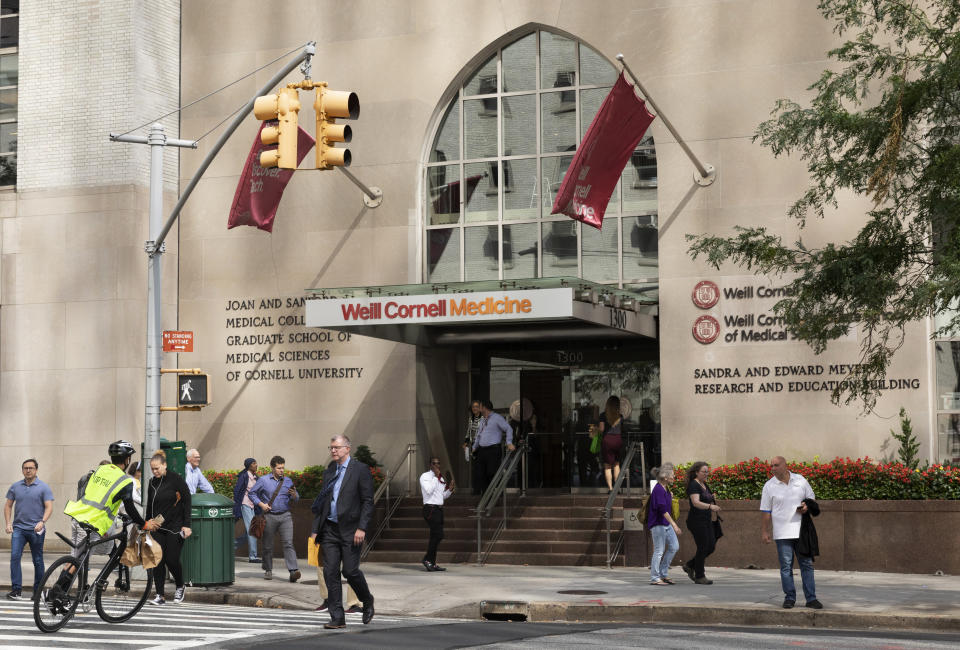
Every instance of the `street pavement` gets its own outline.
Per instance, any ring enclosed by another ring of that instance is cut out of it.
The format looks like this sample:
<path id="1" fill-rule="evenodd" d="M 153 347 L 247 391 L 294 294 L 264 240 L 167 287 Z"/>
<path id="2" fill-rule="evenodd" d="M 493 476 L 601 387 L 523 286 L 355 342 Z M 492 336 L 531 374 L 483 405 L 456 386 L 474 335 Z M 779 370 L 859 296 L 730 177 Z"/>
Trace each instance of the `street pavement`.
<path id="1" fill-rule="evenodd" d="M 370 563 L 362 566 L 375 598 L 378 615 L 466 619 L 631 623 L 662 623 L 818 627 L 849 629 L 919 629 L 927 631 L 960 632 L 960 578 L 953 576 L 827 571 L 816 571 L 817 594 L 825 609 L 807 610 L 801 600 L 794 610 L 783 610 L 778 571 L 707 567 L 714 585 L 694 585 L 676 565 L 670 572 L 677 585 L 668 587 L 650 586 L 648 569 L 636 567 L 561 567 L 452 564 L 443 572 L 426 572 L 421 565 Z M 312 611 L 320 602 L 316 570 L 301 559 L 302 579 L 290 584 L 281 558 L 274 561 L 274 580 L 266 581 L 259 566 L 241 558 L 236 562 L 236 580 L 231 586 L 187 587 L 188 603 L 223 604 Z M 0 550 L 0 591 L 9 592 L 9 549 Z M 32 567 L 27 552 L 22 563 L 25 585 L 32 584 Z M 48 552 L 45 558 L 49 565 L 59 554 Z M 802 595 L 799 575 L 795 576 L 798 590 Z"/>

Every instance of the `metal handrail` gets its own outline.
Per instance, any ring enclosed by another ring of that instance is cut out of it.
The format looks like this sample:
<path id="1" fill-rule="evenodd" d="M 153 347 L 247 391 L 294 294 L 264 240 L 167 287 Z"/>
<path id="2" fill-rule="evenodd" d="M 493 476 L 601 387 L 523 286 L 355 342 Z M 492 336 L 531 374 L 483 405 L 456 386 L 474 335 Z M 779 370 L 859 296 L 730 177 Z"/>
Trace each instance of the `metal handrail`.
<path id="1" fill-rule="evenodd" d="M 482 496 L 473 516 L 477 521 L 477 565 L 482 567 L 502 532 L 506 527 L 509 514 L 507 499 L 507 485 L 516 470 L 518 464 L 522 460 L 526 469 L 526 459 L 529 448 L 526 440 L 522 440 L 516 448 L 503 459 L 489 486 Z M 503 513 L 500 523 L 491 536 L 484 552 L 482 541 L 482 523 L 484 518 L 490 516 L 495 503 L 502 496 Z M 524 497 L 526 493 L 527 472 L 523 470 L 521 480 L 520 498 Z"/>
<path id="2" fill-rule="evenodd" d="M 612 567 L 622 547 L 624 539 L 624 534 L 622 530 L 611 553 L 611 538 L 612 512 L 614 504 L 624 480 L 626 479 L 628 495 L 630 488 L 629 477 L 631 465 L 638 447 L 640 451 L 640 460 L 641 476 L 646 476 L 645 455 L 642 443 L 637 441 L 629 441 L 624 459 L 621 464 L 621 469 L 606 502 L 603 515 L 606 520 L 606 564 L 608 569 Z M 641 484 L 641 495 L 646 493 L 646 484 Z"/>
<path id="3" fill-rule="evenodd" d="M 404 453 L 396 464 L 392 471 L 388 472 L 384 480 L 374 493 L 373 502 L 374 508 L 382 497 L 386 494 L 386 504 L 384 516 L 372 534 L 366 538 L 365 544 L 361 554 L 361 560 L 364 559 L 385 530 L 389 528 L 390 519 L 395 513 L 404 499 L 411 493 L 413 482 L 413 458 L 416 452 L 416 443 L 409 443 Z M 390 487 L 393 479 L 400 471 L 405 462 L 407 466 L 407 482 L 403 492 L 391 505 L 390 500 Z"/>

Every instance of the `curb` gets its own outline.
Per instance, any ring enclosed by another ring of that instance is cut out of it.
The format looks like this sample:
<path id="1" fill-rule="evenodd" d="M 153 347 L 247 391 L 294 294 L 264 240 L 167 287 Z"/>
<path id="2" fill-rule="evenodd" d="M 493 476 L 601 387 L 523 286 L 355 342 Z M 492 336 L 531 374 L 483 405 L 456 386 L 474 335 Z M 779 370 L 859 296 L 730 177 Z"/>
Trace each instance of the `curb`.
<path id="1" fill-rule="evenodd" d="M 574 603 L 551 602 L 511 603 L 509 609 L 514 613 L 522 615 L 530 622 L 633 623 L 677 624 L 842 629 L 922 630 L 926 632 L 960 632 L 960 617 L 932 615 L 912 615 L 796 609 L 790 611 L 755 607 L 645 604 L 629 605 L 586 605 Z M 196 602 L 305 611 L 312 611 L 316 605 L 281 594 L 252 594 L 190 589 L 190 601 Z M 384 615 L 417 616 L 471 620 L 484 620 L 486 612 L 498 611 L 498 601 L 480 601 L 446 609 L 417 613 L 383 610 Z"/>

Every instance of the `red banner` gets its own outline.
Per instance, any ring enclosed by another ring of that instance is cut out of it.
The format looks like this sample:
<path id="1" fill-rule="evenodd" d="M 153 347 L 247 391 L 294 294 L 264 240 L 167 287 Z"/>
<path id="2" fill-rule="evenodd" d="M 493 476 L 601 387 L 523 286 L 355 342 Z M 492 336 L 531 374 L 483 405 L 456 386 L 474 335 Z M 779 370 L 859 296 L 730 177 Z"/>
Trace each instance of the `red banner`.
<path id="1" fill-rule="evenodd" d="M 274 219 L 285 187 L 293 175 L 294 170 L 275 168 L 264 168 L 259 165 L 259 155 L 263 147 L 261 143 L 260 134 L 266 124 L 262 123 L 247 159 L 233 200 L 228 219 L 228 229 L 243 225 L 252 226 L 268 232 L 272 232 Z M 298 127 L 298 166 L 316 142 L 309 133 Z"/>
<path id="2" fill-rule="evenodd" d="M 607 204 L 624 168 L 647 129 L 655 117 L 647 109 L 644 101 L 639 97 L 622 73 L 606 98 L 582 139 L 555 199 L 551 214 L 561 213 L 600 229 Z"/>

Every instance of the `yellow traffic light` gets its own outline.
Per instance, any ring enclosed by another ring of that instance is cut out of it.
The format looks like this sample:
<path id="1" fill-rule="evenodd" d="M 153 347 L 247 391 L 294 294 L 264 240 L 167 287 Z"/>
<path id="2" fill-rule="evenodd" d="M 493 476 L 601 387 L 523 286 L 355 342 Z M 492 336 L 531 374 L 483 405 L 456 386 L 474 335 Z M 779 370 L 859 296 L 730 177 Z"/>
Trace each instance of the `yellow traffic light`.
<path id="1" fill-rule="evenodd" d="M 261 140 L 264 145 L 277 144 L 277 149 L 262 151 L 259 164 L 263 167 L 277 167 L 285 169 L 296 169 L 298 162 L 297 150 L 298 132 L 298 113 L 300 106 L 298 91 L 293 88 L 281 88 L 277 94 L 257 97 L 254 104 L 254 113 L 257 119 L 264 121 L 277 121 L 277 126 L 266 126 L 261 133 Z"/>
<path id="2" fill-rule="evenodd" d="M 321 82 L 317 85 L 315 102 L 317 143 L 316 154 L 316 165 L 318 169 L 330 169 L 337 166 L 350 167 L 351 155 L 349 149 L 343 148 L 339 149 L 334 147 L 335 142 L 349 143 L 352 139 L 352 131 L 350 125 L 337 125 L 334 118 L 343 118 L 356 119 L 359 115 L 359 100 L 355 93 L 347 91 L 334 91 L 327 89 L 327 82 Z"/>

